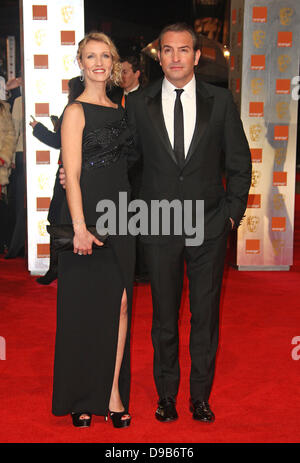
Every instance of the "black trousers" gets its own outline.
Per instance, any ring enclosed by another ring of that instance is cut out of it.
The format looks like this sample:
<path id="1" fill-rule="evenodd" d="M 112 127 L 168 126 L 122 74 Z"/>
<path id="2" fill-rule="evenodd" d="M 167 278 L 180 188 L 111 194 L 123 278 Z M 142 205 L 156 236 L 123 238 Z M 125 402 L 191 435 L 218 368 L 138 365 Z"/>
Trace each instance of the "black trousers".
<path id="1" fill-rule="evenodd" d="M 175 239 L 168 242 L 157 244 L 144 244 L 147 267 L 149 272 L 151 285 L 153 308 L 152 339 L 154 350 L 154 378 L 159 398 L 171 397 L 175 399 L 178 391 L 180 376 L 178 353 L 178 319 L 182 293 L 184 270 L 184 262 L 186 262 L 189 285 L 189 293 L 191 317 L 190 346 L 191 365 L 190 382 L 190 392 L 192 400 L 208 401 L 213 381 L 219 332 L 219 307 L 228 233 L 231 227 L 229 219 L 221 235 L 214 239 L 207 240 L 200 246 L 185 246 L 184 240 Z"/>

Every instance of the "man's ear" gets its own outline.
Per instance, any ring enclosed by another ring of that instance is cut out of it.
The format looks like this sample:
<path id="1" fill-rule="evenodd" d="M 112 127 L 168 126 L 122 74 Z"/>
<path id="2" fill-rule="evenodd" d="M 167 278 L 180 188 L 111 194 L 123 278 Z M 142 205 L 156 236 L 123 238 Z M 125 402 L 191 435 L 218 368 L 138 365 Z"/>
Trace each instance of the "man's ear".
<path id="1" fill-rule="evenodd" d="M 195 56 L 194 65 L 196 66 L 198 63 L 201 55 L 201 51 L 198 49 L 197 51 L 196 49 Z"/>
<path id="2" fill-rule="evenodd" d="M 137 70 L 135 74 L 139 80 L 141 74 L 140 70 Z"/>
<path id="3" fill-rule="evenodd" d="M 161 53 L 159 49 L 157 53 L 158 53 L 159 64 L 161 65 Z"/>

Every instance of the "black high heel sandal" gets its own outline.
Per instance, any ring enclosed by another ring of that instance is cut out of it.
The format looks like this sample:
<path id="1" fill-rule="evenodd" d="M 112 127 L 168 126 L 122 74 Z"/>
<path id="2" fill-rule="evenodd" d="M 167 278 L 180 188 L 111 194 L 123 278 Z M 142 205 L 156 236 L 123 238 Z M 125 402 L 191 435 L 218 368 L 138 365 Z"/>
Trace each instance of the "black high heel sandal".
<path id="1" fill-rule="evenodd" d="M 131 421 L 131 417 L 126 411 L 119 412 L 115 412 L 108 410 L 108 416 L 105 417 L 106 422 L 107 421 L 109 416 L 112 421 L 114 427 L 117 428 L 122 428 L 127 427 L 129 426 Z M 130 418 L 124 419 L 121 418 L 125 415 L 129 415 L 130 417 Z"/>
<path id="2" fill-rule="evenodd" d="M 91 423 L 92 416 L 90 413 L 86 412 L 82 412 L 78 413 L 72 412 L 71 415 L 73 423 L 74 426 L 82 428 L 89 427 Z M 83 415 L 87 415 L 90 417 L 88 418 L 82 418 L 84 419 L 79 418 Z"/>

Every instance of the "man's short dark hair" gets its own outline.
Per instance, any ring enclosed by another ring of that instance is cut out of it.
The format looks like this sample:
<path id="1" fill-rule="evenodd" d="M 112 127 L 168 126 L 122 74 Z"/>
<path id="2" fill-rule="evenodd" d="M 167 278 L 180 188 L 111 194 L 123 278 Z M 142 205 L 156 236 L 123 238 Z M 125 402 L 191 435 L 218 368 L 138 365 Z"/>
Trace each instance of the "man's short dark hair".
<path id="1" fill-rule="evenodd" d="M 131 56 L 126 56 L 121 58 L 120 61 L 121 63 L 128 62 L 132 67 L 133 72 L 135 73 L 140 70 L 139 80 L 139 84 L 143 87 L 147 84 L 148 80 L 145 74 L 140 58 L 134 55 L 129 55 Z"/>
<path id="2" fill-rule="evenodd" d="M 192 37 L 193 43 L 193 47 L 194 51 L 198 50 L 199 48 L 198 39 L 196 34 L 193 28 L 189 25 L 185 23 L 174 23 L 163 28 L 163 29 L 160 33 L 158 40 L 158 46 L 160 51 L 161 49 L 161 44 L 163 35 L 168 32 L 188 32 Z"/>
<path id="3" fill-rule="evenodd" d="M 139 58 L 133 55 L 131 56 L 122 57 L 120 61 L 122 62 L 120 63 L 127 62 L 132 66 L 132 69 L 134 73 L 138 71 L 142 72 L 142 69 Z"/>

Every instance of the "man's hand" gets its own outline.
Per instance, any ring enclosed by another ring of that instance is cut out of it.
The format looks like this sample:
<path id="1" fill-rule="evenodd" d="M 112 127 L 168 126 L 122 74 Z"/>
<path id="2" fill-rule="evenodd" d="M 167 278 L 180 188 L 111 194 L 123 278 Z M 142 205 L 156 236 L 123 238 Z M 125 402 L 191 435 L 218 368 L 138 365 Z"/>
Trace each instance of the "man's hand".
<path id="1" fill-rule="evenodd" d="M 63 167 L 59 169 L 59 177 L 61 186 L 65 189 L 66 187 L 65 185 L 66 181 L 65 172 Z"/>
<path id="2" fill-rule="evenodd" d="M 232 227 L 231 229 L 233 229 L 234 225 L 234 221 L 230 216 L 230 219 Z"/>
<path id="3" fill-rule="evenodd" d="M 38 120 L 37 122 L 36 120 L 32 115 L 30 116 L 32 119 L 33 120 L 29 122 L 29 125 L 33 128 L 38 124 Z"/>

